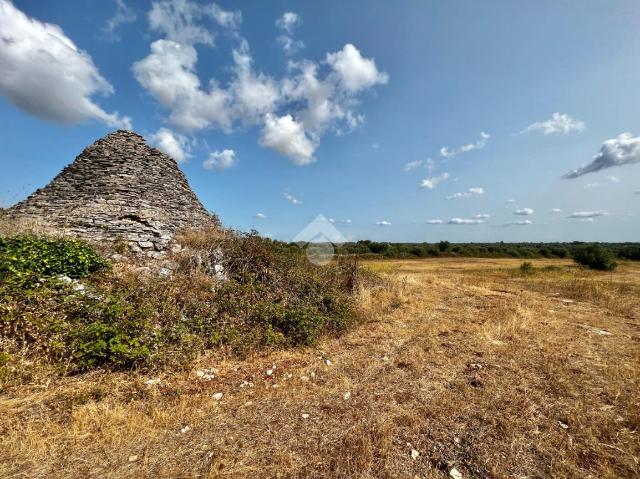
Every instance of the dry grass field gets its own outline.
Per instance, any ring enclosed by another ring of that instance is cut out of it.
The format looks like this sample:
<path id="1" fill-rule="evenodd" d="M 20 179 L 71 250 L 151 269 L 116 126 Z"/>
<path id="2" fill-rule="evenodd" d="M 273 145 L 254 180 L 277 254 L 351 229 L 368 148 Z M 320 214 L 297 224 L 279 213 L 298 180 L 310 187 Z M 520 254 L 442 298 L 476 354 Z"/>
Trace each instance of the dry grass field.
<path id="1" fill-rule="evenodd" d="M 567 261 L 533 260 L 534 274 L 522 275 L 517 260 L 438 259 L 373 262 L 366 265 L 389 278 L 388 284 L 360 292 L 360 302 L 369 320 L 341 337 L 323 339 L 317 347 L 273 351 L 241 359 L 211 353 L 188 370 L 152 374 L 99 372 L 17 386 L 0 395 L 0 478 L 223 478 L 312 477 L 357 478 L 616 478 L 640 477 L 640 264 L 624 263 L 612 274 L 580 271 Z"/>

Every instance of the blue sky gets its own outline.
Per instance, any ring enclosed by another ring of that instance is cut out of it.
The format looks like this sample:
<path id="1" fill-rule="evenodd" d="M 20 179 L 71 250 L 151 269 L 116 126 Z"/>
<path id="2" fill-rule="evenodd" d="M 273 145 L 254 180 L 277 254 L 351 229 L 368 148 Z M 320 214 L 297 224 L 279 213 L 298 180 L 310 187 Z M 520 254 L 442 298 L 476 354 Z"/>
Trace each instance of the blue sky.
<path id="1" fill-rule="evenodd" d="M 118 127 L 130 127 L 176 158 L 206 207 L 219 215 L 225 225 L 244 230 L 252 229 L 288 241 L 320 213 L 331 219 L 346 238 L 397 241 L 569 241 L 574 240 L 637 241 L 640 227 L 640 8 L 638 1 L 565 1 L 475 1 L 229 2 L 102 0 L 0 0 L 0 201 L 7 207 L 45 184 L 89 144 Z"/>

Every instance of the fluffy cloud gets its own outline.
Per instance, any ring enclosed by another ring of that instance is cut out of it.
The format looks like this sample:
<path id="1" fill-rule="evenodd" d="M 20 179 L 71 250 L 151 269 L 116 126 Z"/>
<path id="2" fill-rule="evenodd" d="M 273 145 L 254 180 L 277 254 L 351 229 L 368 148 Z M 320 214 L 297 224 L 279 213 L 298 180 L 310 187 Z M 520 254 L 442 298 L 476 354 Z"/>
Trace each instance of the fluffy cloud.
<path id="1" fill-rule="evenodd" d="M 592 162 L 577 169 L 570 171 L 562 177 L 568 179 L 577 178 L 585 174 L 613 167 L 640 163 L 640 137 L 633 137 L 631 133 L 623 133 L 617 137 L 604 142 L 598 154 L 595 155 Z"/>
<path id="2" fill-rule="evenodd" d="M 302 18 L 297 13 L 293 12 L 286 12 L 276 20 L 276 26 L 281 29 L 288 33 L 292 33 L 293 29 L 298 26 L 302 24 Z"/>
<path id="3" fill-rule="evenodd" d="M 553 213 L 559 213 L 563 211 L 562 209 L 558 208 L 554 208 L 550 211 Z"/>
<path id="4" fill-rule="evenodd" d="M 341 51 L 327 54 L 326 59 L 326 63 L 332 67 L 340 82 L 349 92 L 357 92 L 372 87 L 377 84 L 386 84 L 388 81 L 388 75 L 378 70 L 374 60 L 364 58 L 356 47 L 351 44 L 346 44 Z"/>
<path id="5" fill-rule="evenodd" d="M 560 133 L 565 135 L 572 132 L 582 132 L 585 128 L 585 123 L 582 121 L 574 119 L 570 115 L 557 112 L 553 114 L 551 119 L 541 122 L 535 122 L 520 132 L 521 133 L 525 133 L 535 131 L 541 132 L 545 135 Z"/>
<path id="6" fill-rule="evenodd" d="M 393 225 L 392 224 L 392 223 L 386 220 L 380 220 L 382 221 L 377 221 L 375 224 L 379 226 L 383 226 L 384 227 Z"/>
<path id="7" fill-rule="evenodd" d="M 525 216 L 532 215 L 534 214 L 534 210 L 530 208 L 524 208 L 513 211 L 513 214 L 518 215 Z"/>
<path id="8" fill-rule="evenodd" d="M 116 32 L 120 25 L 133 22 L 136 20 L 137 16 L 133 10 L 125 4 L 124 0 L 116 0 L 116 11 L 114 15 L 108 19 L 103 29 L 105 36 L 112 41 L 119 41 L 120 39 Z"/>
<path id="9" fill-rule="evenodd" d="M 90 119 L 97 119 L 112 127 L 130 129 L 132 124 L 128 117 L 122 117 L 115 113 L 107 113 L 90 98 L 97 94 L 111 95 L 114 90 L 110 83 L 102 77 L 89 55 L 76 47 L 59 26 L 42 22 L 28 17 L 6 0 L 0 0 L 0 84 L 0 94 L 15 106 L 37 117 L 63 124 L 71 124 Z"/>
<path id="10" fill-rule="evenodd" d="M 233 52 L 236 77 L 229 88 L 234 100 L 233 115 L 246 123 L 253 124 L 258 123 L 264 115 L 275 110 L 280 94 L 278 84 L 270 77 L 261 73 L 255 74 L 252 69 L 252 60 L 247 41 L 242 41 L 240 47 Z"/>
<path id="11" fill-rule="evenodd" d="M 448 221 L 448 224 L 455 225 L 475 225 L 482 224 L 484 220 L 480 219 L 469 219 L 457 218 L 453 218 Z"/>
<path id="12" fill-rule="evenodd" d="M 608 216 L 609 215 L 608 211 L 604 210 L 598 210 L 596 211 L 582 211 L 574 212 L 569 215 L 569 218 L 579 219 L 582 218 L 592 218 L 604 216 Z"/>
<path id="13" fill-rule="evenodd" d="M 168 155 L 180 163 L 187 161 L 190 156 L 190 141 L 183 135 L 178 134 L 166 128 L 161 128 L 155 134 L 149 135 L 150 142 L 160 150 Z"/>
<path id="14" fill-rule="evenodd" d="M 443 220 L 439 219 L 431 219 L 426 221 L 427 224 L 443 224 Z"/>
<path id="15" fill-rule="evenodd" d="M 446 196 L 447 200 L 472 197 L 477 196 L 484 194 L 484 189 L 481 187 L 473 187 L 464 192 L 458 192 L 451 195 Z"/>
<path id="16" fill-rule="evenodd" d="M 527 226 L 532 224 L 534 223 L 530 220 L 518 220 L 520 221 L 515 221 L 507 224 L 504 226 Z"/>
<path id="17" fill-rule="evenodd" d="M 261 146 L 269 148 L 281 154 L 290 158 L 295 164 L 302 165 L 308 164 L 315 161 L 313 155 L 317 145 L 306 135 L 303 125 L 295 121 L 291 115 L 287 115 L 280 117 L 276 117 L 268 113 L 265 120 L 265 125 L 262 130 L 259 142 Z"/>
<path id="18" fill-rule="evenodd" d="M 226 12 L 214 3 L 207 5 L 203 5 L 187 0 L 164 0 L 152 2 L 152 7 L 148 15 L 150 26 L 152 30 L 160 32 L 168 39 L 183 44 L 194 44 L 198 43 L 213 46 L 215 37 L 210 28 L 203 26 L 200 22 L 206 19 L 211 20 L 223 28 L 237 28 L 241 22 L 241 14 L 237 12 Z"/>
<path id="19" fill-rule="evenodd" d="M 487 140 L 492 136 L 484 132 L 480 132 L 480 139 L 474 143 L 466 144 L 458 148 L 451 149 L 448 147 L 442 147 L 439 152 L 441 156 L 448 159 L 456 157 L 460 154 L 469 152 L 474 150 L 483 149 L 486 145 Z"/>
<path id="20" fill-rule="evenodd" d="M 451 176 L 446 172 L 436 177 L 430 177 L 422 180 L 420 187 L 423 188 L 432 189 L 442 182 L 447 180 Z"/>
<path id="21" fill-rule="evenodd" d="M 261 126 L 259 143 L 289 158 L 294 164 L 305 165 L 314 161 L 314 153 L 327 129 L 339 135 L 355 130 L 365 118 L 355 111 L 358 93 L 377 84 L 386 83 L 388 76 L 377 69 L 373 59 L 364 58 L 354 45 L 348 44 L 337 52 L 327 54 L 325 61 L 317 63 L 311 61 L 289 62 L 286 78 L 277 79 L 255 71 L 248 44 L 235 30 L 240 24 L 240 13 L 225 12 L 216 6 L 204 6 L 188 0 L 163 0 L 154 2 L 149 16 L 151 28 L 163 34 L 165 38 L 152 42 L 149 56 L 133 64 L 133 69 L 136 79 L 157 101 L 169 111 L 169 122 L 180 130 L 194 132 L 207 128 L 216 128 L 230 133 L 237 124 Z M 234 49 L 231 76 L 226 86 L 212 78 L 206 85 L 201 85 L 196 69 L 198 58 L 195 44 L 214 45 L 214 32 L 202 24 L 207 19 L 212 20 L 220 26 L 231 30 L 232 36 L 240 45 Z M 299 20 L 298 16 L 284 15 L 281 24 L 284 32 L 290 33 Z"/>
<path id="22" fill-rule="evenodd" d="M 281 45 L 285 54 L 292 55 L 304 47 L 304 42 L 293 39 L 292 35 L 294 28 L 302 24 L 302 18 L 297 14 L 293 12 L 286 12 L 276 20 L 276 27 L 282 30 L 284 33 L 277 38 L 277 42 Z"/>
<path id="23" fill-rule="evenodd" d="M 301 205 L 302 203 L 303 202 L 292 195 L 292 194 L 286 192 L 282 194 L 284 195 L 284 196 L 291 204 L 296 205 Z"/>
<path id="24" fill-rule="evenodd" d="M 606 179 L 613 183 L 619 183 L 620 179 L 617 177 L 613 175 L 610 175 L 606 176 Z"/>
<path id="25" fill-rule="evenodd" d="M 302 40 L 297 40 L 287 35 L 279 35 L 276 40 L 281 47 L 282 47 L 283 51 L 286 55 L 293 55 L 300 50 L 306 46 Z"/>
<path id="26" fill-rule="evenodd" d="M 231 129 L 233 117 L 230 107 L 231 94 L 213 83 L 209 87 L 208 91 L 201 89 L 199 80 L 195 72 L 195 65 L 197 61 L 197 53 L 195 47 L 168 40 L 157 40 L 151 44 L 151 54 L 132 66 L 136 79 L 161 104 L 171 110 L 169 119 L 172 124 L 183 130 L 192 131 L 214 126 L 226 131 Z"/>
<path id="27" fill-rule="evenodd" d="M 476 219 L 482 219 L 480 220 L 490 219 L 491 217 L 491 215 L 487 214 L 478 214 L 473 217 Z"/>
<path id="28" fill-rule="evenodd" d="M 256 213 L 255 217 L 258 219 L 265 219 L 268 217 L 264 214 L 259 212 L 257 213 Z"/>
<path id="29" fill-rule="evenodd" d="M 209 170 L 214 169 L 220 171 L 233 167 L 237 162 L 237 157 L 235 152 L 231 149 L 225 149 L 222 151 L 217 151 L 210 153 L 209 158 L 203 162 L 203 167 Z"/>

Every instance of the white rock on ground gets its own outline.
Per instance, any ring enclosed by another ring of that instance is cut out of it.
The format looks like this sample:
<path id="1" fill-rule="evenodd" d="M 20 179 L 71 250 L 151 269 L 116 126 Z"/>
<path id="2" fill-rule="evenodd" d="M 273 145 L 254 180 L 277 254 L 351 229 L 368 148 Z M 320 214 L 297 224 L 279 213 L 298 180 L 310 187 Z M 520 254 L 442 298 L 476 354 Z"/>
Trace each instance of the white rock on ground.
<path id="1" fill-rule="evenodd" d="M 223 396 L 223 393 L 221 392 L 217 392 L 212 395 L 213 399 L 217 401 L 221 400 Z"/>
<path id="2" fill-rule="evenodd" d="M 452 468 L 449 474 L 451 478 L 456 479 L 462 479 L 462 475 L 456 468 Z"/>
<path id="3" fill-rule="evenodd" d="M 350 392 L 346 392 L 343 397 L 345 401 L 346 400 L 349 400 L 351 396 L 351 393 Z"/>
<path id="4" fill-rule="evenodd" d="M 411 458 L 414 460 L 416 460 L 420 455 L 419 451 L 415 450 L 417 449 L 412 449 L 411 452 Z"/>

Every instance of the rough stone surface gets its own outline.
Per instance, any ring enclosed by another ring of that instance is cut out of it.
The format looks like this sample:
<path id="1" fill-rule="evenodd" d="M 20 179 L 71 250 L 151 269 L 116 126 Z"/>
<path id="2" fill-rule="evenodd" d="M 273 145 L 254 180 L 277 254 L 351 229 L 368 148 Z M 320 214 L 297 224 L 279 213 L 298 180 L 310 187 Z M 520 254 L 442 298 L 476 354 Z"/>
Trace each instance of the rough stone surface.
<path id="1" fill-rule="evenodd" d="M 176 232 L 187 227 L 203 227 L 217 222 L 215 216 L 208 213 L 190 187 L 185 176 L 173 159 L 158 150 L 147 145 L 143 137 L 130 131 L 119 130 L 108 135 L 88 147 L 69 165 L 62 170 L 50 183 L 7 211 L 8 216 L 20 219 L 35 219 L 61 230 L 68 234 L 91 240 L 115 240 L 121 238 L 134 248 L 149 251 L 161 251 L 165 249 Z"/>

